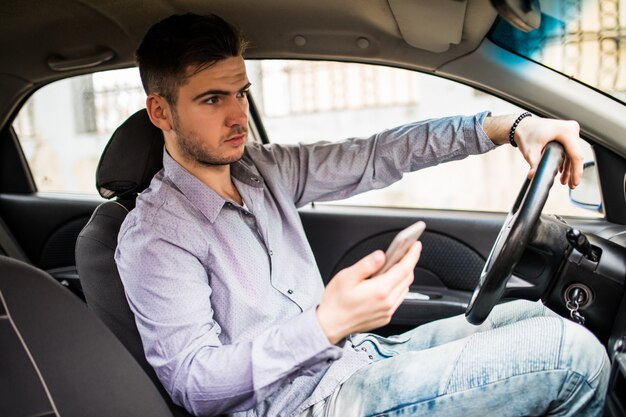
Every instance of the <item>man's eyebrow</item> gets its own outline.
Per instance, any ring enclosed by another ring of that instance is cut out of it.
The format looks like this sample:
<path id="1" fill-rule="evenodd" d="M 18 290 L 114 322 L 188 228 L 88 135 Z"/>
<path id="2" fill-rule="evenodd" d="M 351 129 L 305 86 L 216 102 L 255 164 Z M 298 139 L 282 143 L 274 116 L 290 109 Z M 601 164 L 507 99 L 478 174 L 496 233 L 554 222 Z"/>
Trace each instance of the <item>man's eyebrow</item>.
<path id="1" fill-rule="evenodd" d="M 211 89 L 203 92 L 193 97 L 193 101 L 200 99 L 208 95 L 227 95 L 231 94 L 231 92 L 224 90 L 215 89 Z M 237 91 L 239 92 L 244 91 L 250 88 L 251 84 L 249 81 L 244 87 Z"/>

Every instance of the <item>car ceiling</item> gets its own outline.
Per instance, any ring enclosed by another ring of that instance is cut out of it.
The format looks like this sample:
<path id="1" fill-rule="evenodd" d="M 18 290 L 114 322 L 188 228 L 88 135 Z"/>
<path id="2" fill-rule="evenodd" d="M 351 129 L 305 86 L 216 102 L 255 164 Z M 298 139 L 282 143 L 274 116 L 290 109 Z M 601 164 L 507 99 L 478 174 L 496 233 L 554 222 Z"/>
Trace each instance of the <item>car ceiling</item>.
<path id="1" fill-rule="evenodd" d="M 626 144 L 621 138 L 626 128 L 625 108 L 613 100 L 595 95 L 583 86 L 539 66 L 512 65 L 519 57 L 495 47 L 484 38 L 498 15 L 488 0 L 163 0 L 2 0 L 0 7 L 0 127 L 10 120 L 27 97 L 40 86 L 54 80 L 84 73 L 133 66 L 134 52 L 147 28 L 168 15 L 188 12 L 217 14 L 240 27 L 250 42 L 247 58 L 297 58 L 350 60 L 391 65 L 434 73 L 482 88 L 547 116 L 576 118 L 588 136 L 622 155 L 626 155 Z M 70 63 L 109 53 L 113 58 L 95 66 L 56 71 L 50 67 L 51 62 Z"/>
<path id="2" fill-rule="evenodd" d="M 493 23 L 497 14 L 488 0 L 312 0 L 308 1 L 278 0 L 251 1 L 241 0 L 5 0 L 0 3 L 1 34 L 0 39 L 0 90 L 4 93 L 0 103 L 0 112 L 6 112 L 6 107 L 35 85 L 93 70 L 82 68 L 59 72 L 50 68 L 49 62 L 80 59 L 111 51 L 114 58 L 96 68 L 101 69 L 125 67 L 133 64 L 133 54 L 144 33 L 152 24 L 169 15 L 188 12 L 218 14 L 241 28 L 251 44 L 247 55 L 251 58 L 325 58 L 379 62 L 431 71 L 443 64 L 471 51 L 478 46 Z"/>
<path id="3" fill-rule="evenodd" d="M 360 0 L 354 1 L 324 0 L 304 1 L 282 0 L 246 1 L 224 0 L 205 1 L 199 0 L 32 0 L 28 1 L 4 0 L 0 6 L 3 25 L 0 41 L 0 71 L 35 83 L 57 75 L 46 64 L 51 56 L 74 57 L 91 54 L 98 48 L 110 48 L 116 55 L 109 65 L 124 66 L 133 62 L 133 52 L 149 26 L 168 15 L 190 11 L 198 13 L 216 13 L 240 27 L 251 42 L 249 57 L 292 57 L 296 56 L 345 58 L 362 57 L 366 59 L 418 63 L 423 68 L 432 68 L 476 48 L 494 21 L 496 14 L 488 0 Z M 367 39 L 370 44 L 367 48 L 359 47 L 357 40 L 361 38 Z M 305 45 L 298 46 L 293 40 L 298 36 L 306 38 Z"/>

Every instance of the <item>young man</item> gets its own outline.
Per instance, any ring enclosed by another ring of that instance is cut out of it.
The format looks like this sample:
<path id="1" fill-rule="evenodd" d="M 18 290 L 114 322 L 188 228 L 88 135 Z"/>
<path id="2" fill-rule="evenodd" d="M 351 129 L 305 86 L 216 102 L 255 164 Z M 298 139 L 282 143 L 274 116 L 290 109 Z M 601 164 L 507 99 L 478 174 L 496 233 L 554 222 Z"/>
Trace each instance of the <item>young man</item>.
<path id="1" fill-rule="evenodd" d="M 601 345 L 587 330 L 554 314 L 538 303 L 514 302 L 496 307 L 485 324 L 476 327 L 457 317 L 427 324 L 403 335 L 387 339 L 362 333 L 386 324 L 407 293 L 422 246 L 416 242 L 405 257 L 387 273 L 368 280 L 383 265 L 385 255 L 379 250 L 337 274 L 325 289 L 295 208 L 316 200 L 341 198 L 395 182 L 404 172 L 486 151 L 506 142 L 517 116 L 490 117 L 485 113 L 470 117 L 454 117 L 411 124 L 360 140 L 352 139 L 341 143 L 283 147 L 247 144 L 249 84 L 243 58 L 244 42 L 233 27 L 216 16 L 185 15 L 166 18 L 150 28 L 136 54 L 147 97 L 146 105 L 151 121 L 163 131 L 165 139 L 164 165 L 122 226 L 116 260 L 143 342 L 146 356 L 174 401 L 196 415 L 234 414 L 252 416 L 364 416 L 377 415 L 480 416 L 563 415 L 601 415 L 609 362 Z M 568 154 L 560 180 L 574 188 L 581 178 L 582 160 L 576 122 L 526 117 L 515 127 L 515 141 L 534 172 L 545 144 L 552 139 L 562 143 Z"/>

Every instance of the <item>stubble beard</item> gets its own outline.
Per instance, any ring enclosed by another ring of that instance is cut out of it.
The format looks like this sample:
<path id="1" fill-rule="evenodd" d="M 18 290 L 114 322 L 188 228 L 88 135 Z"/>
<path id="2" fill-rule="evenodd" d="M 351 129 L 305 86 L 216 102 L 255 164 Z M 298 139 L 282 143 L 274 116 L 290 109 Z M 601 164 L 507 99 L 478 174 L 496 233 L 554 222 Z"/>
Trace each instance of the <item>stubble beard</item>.
<path id="1" fill-rule="evenodd" d="M 203 145 L 203 141 L 196 132 L 191 131 L 186 134 L 180 129 L 180 121 L 176 112 L 173 112 L 173 130 L 176 135 L 176 139 L 180 149 L 186 157 L 198 164 L 208 166 L 218 166 L 229 165 L 240 160 L 243 156 L 243 151 L 237 155 L 229 157 L 220 157 L 206 150 Z M 247 129 L 238 126 L 229 136 L 247 133 Z"/>

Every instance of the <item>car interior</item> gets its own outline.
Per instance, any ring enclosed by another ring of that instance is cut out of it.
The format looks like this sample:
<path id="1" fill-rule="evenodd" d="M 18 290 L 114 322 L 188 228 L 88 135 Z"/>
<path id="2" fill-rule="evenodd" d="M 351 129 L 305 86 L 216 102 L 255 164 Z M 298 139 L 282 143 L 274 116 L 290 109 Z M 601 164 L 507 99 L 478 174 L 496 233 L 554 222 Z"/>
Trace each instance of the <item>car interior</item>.
<path id="1" fill-rule="evenodd" d="M 119 415 L 172 416 L 157 388 L 123 345 L 81 301 L 62 287 L 43 271 L 16 259 L 0 255 L 0 286 L 2 305 L 0 320 L 2 379 L 2 413 L 8 416 Z"/>
<path id="2" fill-rule="evenodd" d="M 16 120 L 39 90 L 71 77 L 134 67 L 134 51 L 148 27 L 165 17 L 177 13 L 216 13 L 241 28 L 250 43 L 245 60 L 295 60 L 380 65 L 426 74 L 476 88 L 475 95 L 490 94 L 539 116 L 578 120 L 581 137 L 594 153 L 583 174 L 596 182 L 601 203 L 584 205 L 594 216 L 541 213 L 558 170 L 562 150 L 551 147 L 545 153 L 541 181 L 508 184 L 517 197 L 507 203 L 511 211 L 432 208 L 313 204 L 299 210 L 302 222 L 325 283 L 340 270 L 376 249 L 385 249 L 398 231 L 420 219 L 428 225 L 421 239 L 424 247 L 411 290 L 389 325 L 375 331 L 383 335 L 396 334 L 426 322 L 465 313 L 470 321 L 481 322 L 495 303 L 517 298 L 540 300 L 558 313 L 589 328 L 605 346 L 613 364 L 605 417 L 626 416 L 626 86 L 615 96 L 512 50 L 505 40 L 545 42 L 550 12 L 568 2 L 549 1 L 431 0 L 312 1 L 166 0 L 143 1 L 89 0 L 9 0 L 1 3 L 0 54 L 0 416 L 183 416 L 190 415 L 171 401 L 147 361 L 113 258 L 120 224 L 162 164 L 163 136 L 138 105 L 107 138 L 90 182 L 96 195 L 44 192 Z M 623 41 L 611 57 L 617 61 L 616 85 L 626 85 L 625 1 L 593 0 L 623 28 L 601 34 Z M 261 98 L 253 90 L 250 113 L 252 139 L 266 144 L 276 141 Z M 541 33 L 532 39 L 503 32 L 505 26 L 523 33 Z M 52 165 L 57 162 L 41 157 L 38 163 Z M 580 0 L 576 3 L 581 10 L 592 1 Z M 462 182 L 453 194 L 464 194 Z"/>

